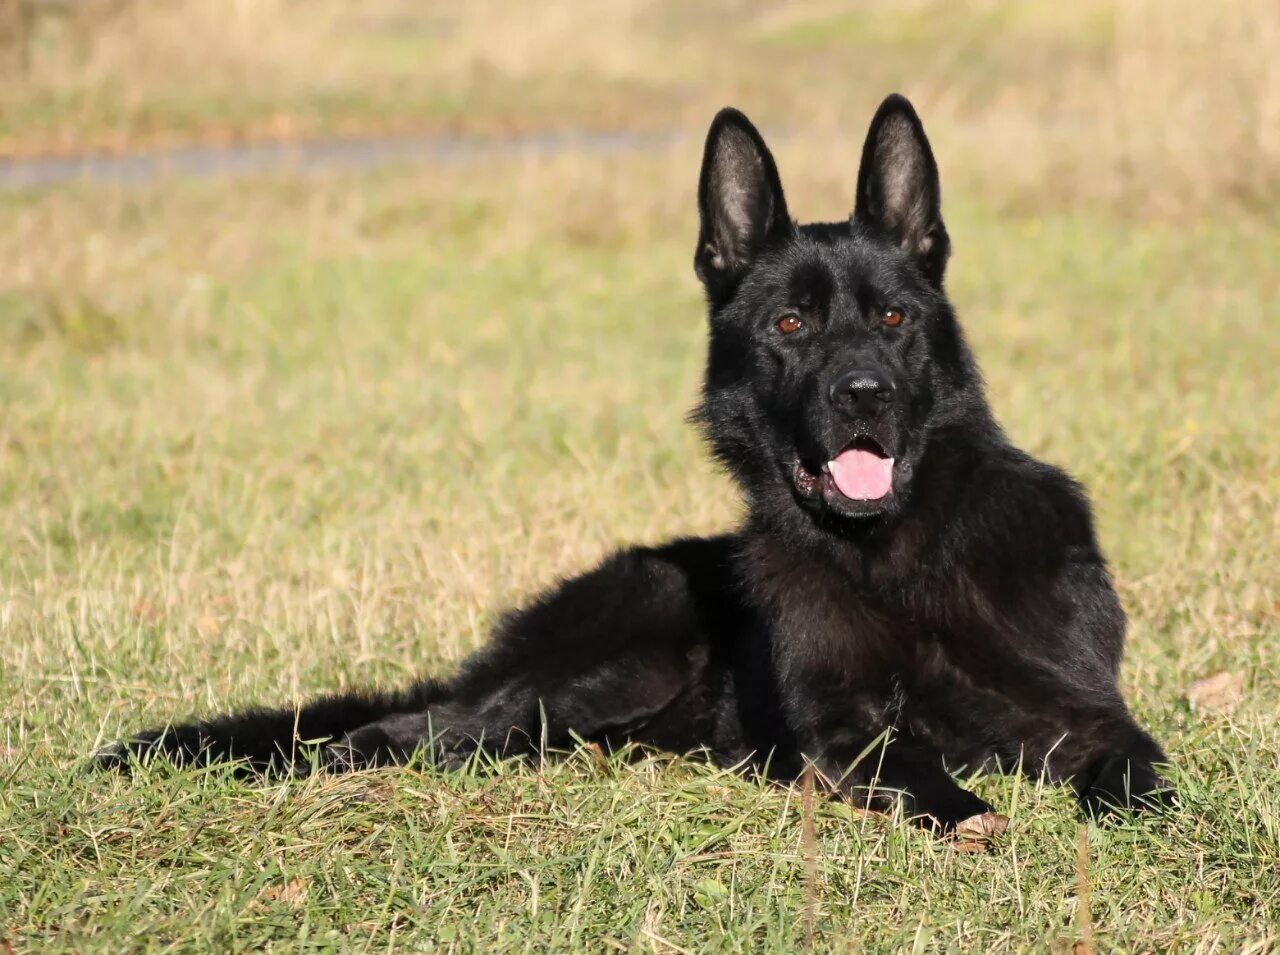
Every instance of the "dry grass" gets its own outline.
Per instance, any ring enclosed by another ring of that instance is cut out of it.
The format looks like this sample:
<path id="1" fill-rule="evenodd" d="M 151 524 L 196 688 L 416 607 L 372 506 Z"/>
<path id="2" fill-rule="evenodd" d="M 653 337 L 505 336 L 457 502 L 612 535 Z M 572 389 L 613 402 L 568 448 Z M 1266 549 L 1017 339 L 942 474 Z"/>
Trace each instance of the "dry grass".
<path id="1" fill-rule="evenodd" d="M 1224 196 L 1245 207 L 1275 200 L 1280 166 L 1280 7 L 1249 0 L 1048 4 L 919 0 L 894 6 L 822 2 L 691 4 L 565 0 L 531 6 L 487 1 L 447 7 L 392 0 L 353 5 L 332 0 L 262 0 L 213 5 L 195 0 L 80 0 L 67 6 L 23 0 L 31 10 L 21 58 L 28 64 L 0 88 L 0 150 L 12 152 L 98 148 L 126 149 L 188 139 L 277 138 L 363 131 L 432 130 L 486 133 L 564 126 L 604 128 L 698 128 L 724 102 L 738 103 L 771 126 L 856 134 L 886 89 L 906 91 L 951 144 L 953 161 L 972 189 L 1003 203 L 1119 202 L 1158 215 L 1202 214 Z"/>

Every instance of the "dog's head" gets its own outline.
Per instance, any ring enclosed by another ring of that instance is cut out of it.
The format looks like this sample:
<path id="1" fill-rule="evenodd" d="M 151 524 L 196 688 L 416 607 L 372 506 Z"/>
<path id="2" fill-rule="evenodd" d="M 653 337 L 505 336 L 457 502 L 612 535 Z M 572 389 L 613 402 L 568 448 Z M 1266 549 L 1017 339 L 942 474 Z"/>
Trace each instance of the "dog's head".
<path id="1" fill-rule="evenodd" d="M 875 114 L 864 146 L 852 217 L 839 223 L 798 225 L 790 219 L 775 163 L 760 134 L 742 114 L 728 108 L 717 115 L 708 134 L 698 192 L 700 231 L 694 265 L 707 293 L 711 317 L 710 349 L 703 398 L 695 416 L 704 426 L 716 453 L 740 482 L 757 508 L 800 507 L 828 526 L 883 519 L 901 512 L 911 497 L 913 484 L 937 428 L 965 419 L 965 409 L 982 403 L 980 382 L 941 285 L 950 247 L 942 219 L 937 167 L 920 121 L 907 99 L 891 95 Z"/>

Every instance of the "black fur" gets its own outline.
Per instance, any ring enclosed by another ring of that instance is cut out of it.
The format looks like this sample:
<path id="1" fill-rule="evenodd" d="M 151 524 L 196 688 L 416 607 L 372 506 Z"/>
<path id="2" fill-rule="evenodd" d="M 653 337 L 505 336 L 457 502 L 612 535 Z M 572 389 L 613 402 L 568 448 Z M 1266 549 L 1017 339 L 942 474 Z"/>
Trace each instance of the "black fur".
<path id="1" fill-rule="evenodd" d="M 951 778 L 959 768 L 1014 768 L 1073 784 L 1087 812 L 1165 801 L 1161 749 L 1132 719 L 1116 685 L 1126 623 L 1095 537 L 1087 498 L 1071 477 L 1011 447 L 989 411 L 978 372 L 941 284 L 951 243 L 942 221 L 937 167 L 920 122 L 907 100 L 891 95 L 870 124 L 850 220 L 797 227 L 789 217 L 775 162 L 755 128 L 734 109 L 720 112 L 709 131 L 698 191 L 700 230 L 694 264 L 709 297 L 710 343 L 703 398 L 694 416 L 747 498 L 748 517 L 732 535 L 623 551 L 504 620 L 491 641 L 451 681 L 426 681 L 400 693 L 333 696 L 296 709 L 259 710 L 146 733 L 99 753 L 98 766 L 127 766 L 131 757 L 161 752 L 176 762 L 241 760 L 254 769 L 302 769 L 314 759 L 335 770 L 404 761 L 418 750 L 445 765 L 458 765 L 478 750 L 504 758 L 571 746 L 576 738 L 609 746 L 631 742 L 678 752 L 704 750 L 722 764 L 743 763 L 787 780 L 809 759 L 837 789 L 879 809 L 901 797 L 907 813 L 945 828 L 990 808 Z M 846 495 L 833 475 L 846 448 L 849 461 L 889 462 L 890 489 Z"/>

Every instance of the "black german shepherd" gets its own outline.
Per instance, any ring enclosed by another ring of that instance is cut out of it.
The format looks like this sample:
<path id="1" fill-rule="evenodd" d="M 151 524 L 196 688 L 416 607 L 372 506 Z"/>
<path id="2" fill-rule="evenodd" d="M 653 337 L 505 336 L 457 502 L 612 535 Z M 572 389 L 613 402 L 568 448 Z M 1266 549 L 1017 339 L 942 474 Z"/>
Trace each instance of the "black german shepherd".
<path id="1" fill-rule="evenodd" d="M 716 761 L 793 779 L 808 759 L 840 791 L 877 810 L 901 798 L 905 813 L 944 830 L 991 809 L 950 775 L 957 768 L 1014 768 L 1073 785 L 1087 813 L 1165 802 L 1172 796 L 1156 768 L 1166 756 L 1132 718 L 1117 686 L 1126 622 L 1097 543 L 1085 494 L 1070 477 L 1010 446 L 985 400 L 979 373 L 942 287 L 950 244 L 941 216 L 938 171 L 921 123 L 907 99 L 886 98 L 868 129 L 851 219 L 799 226 L 789 216 L 775 163 L 757 129 L 735 109 L 717 114 L 708 134 L 698 189 L 700 227 L 694 263 L 709 304 L 710 344 L 702 400 L 694 415 L 745 496 L 749 511 L 741 528 L 724 536 L 625 550 L 504 619 L 492 640 L 449 681 L 425 680 L 401 692 L 334 695 L 297 708 L 251 711 L 148 732 L 99 752 L 98 766 L 128 767 L 131 758 L 160 753 L 177 763 L 237 761 L 256 771 L 303 771 L 317 764 L 337 770 L 403 762 L 417 752 L 443 766 L 460 765 L 478 751 L 498 757 L 527 756 L 583 740 L 610 746 L 631 742 L 674 752 L 705 751 Z"/>

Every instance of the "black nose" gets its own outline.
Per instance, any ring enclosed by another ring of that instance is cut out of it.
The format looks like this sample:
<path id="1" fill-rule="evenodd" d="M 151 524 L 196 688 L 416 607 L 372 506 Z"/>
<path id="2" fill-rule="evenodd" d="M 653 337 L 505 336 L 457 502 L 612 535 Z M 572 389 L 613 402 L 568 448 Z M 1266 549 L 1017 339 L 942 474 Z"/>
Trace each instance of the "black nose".
<path id="1" fill-rule="evenodd" d="M 842 374 L 831 384 L 830 395 L 833 406 L 846 413 L 862 416 L 877 415 L 893 397 L 893 383 L 883 372 L 873 369 L 853 369 Z"/>

